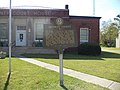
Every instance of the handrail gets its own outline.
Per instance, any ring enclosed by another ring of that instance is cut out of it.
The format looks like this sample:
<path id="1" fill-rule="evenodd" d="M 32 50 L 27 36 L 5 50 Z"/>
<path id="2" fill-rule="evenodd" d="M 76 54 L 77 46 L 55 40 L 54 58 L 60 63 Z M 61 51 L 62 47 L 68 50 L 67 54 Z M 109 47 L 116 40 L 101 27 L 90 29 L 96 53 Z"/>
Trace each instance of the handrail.
<path id="1" fill-rule="evenodd" d="M 12 42 L 12 47 L 10 48 L 14 48 L 15 46 L 15 41 Z"/>

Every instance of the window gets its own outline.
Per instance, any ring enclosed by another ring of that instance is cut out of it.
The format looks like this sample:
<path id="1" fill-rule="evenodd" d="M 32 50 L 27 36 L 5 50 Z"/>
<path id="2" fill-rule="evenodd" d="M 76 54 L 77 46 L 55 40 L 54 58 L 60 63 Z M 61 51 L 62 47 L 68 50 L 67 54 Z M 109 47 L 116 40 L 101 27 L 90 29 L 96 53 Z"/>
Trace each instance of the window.
<path id="1" fill-rule="evenodd" d="M 35 43 L 34 41 L 35 47 L 43 47 L 43 31 L 44 27 L 43 29 L 44 24 L 42 23 L 36 23 L 35 26 Z"/>
<path id="2" fill-rule="evenodd" d="M 44 24 L 50 24 L 50 19 L 45 17 L 46 18 L 41 17 L 43 18 L 35 19 L 34 22 L 34 39 L 35 41 L 34 42 L 36 47 L 43 47 L 43 36 L 44 28 Z"/>
<path id="3" fill-rule="evenodd" d="M 80 43 L 88 42 L 89 34 L 88 28 L 80 28 Z"/>
<path id="4" fill-rule="evenodd" d="M 3 46 L 7 46 L 8 42 L 8 30 L 7 23 L 0 23 L 0 46 L 5 47 Z"/>
<path id="5" fill-rule="evenodd" d="M 34 36 L 36 36 L 35 40 L 39 40 L 43 39 L 43 24 L 41 23 L 36 23 L 36 35 Z"/>
<path id="6" fill-rule="evenodd" d="M 8 41 L 8 28 L 6 23 L 0 23 L 0 41 Z"/>

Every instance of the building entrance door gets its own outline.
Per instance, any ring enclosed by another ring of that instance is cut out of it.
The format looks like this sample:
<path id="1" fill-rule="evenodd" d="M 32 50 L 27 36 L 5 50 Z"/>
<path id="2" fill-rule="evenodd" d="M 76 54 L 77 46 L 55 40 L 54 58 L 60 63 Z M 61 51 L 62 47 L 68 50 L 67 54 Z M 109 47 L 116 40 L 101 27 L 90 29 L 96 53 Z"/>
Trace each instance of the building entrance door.
<path id="1" fill-rule="evenodd" d="M 26 30 L 17 30 L 16 33 L 16 46 L 26 46 Z"/>

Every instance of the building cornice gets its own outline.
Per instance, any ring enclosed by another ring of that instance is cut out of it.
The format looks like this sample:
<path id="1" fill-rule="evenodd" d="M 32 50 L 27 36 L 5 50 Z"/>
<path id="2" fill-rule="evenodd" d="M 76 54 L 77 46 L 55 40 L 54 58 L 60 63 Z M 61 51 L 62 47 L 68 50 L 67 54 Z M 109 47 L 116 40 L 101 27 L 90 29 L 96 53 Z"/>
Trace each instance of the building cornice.
<path id="1" fill-rule="evenodd" d="M 69 10 L 65 9 L 12 9 L 12 16 L 41 16 L 54 17 L 68 17 L 69 15 Z M 0 16 L 8 16 L 9 14 L 9 9 L 0 9 Z"/>

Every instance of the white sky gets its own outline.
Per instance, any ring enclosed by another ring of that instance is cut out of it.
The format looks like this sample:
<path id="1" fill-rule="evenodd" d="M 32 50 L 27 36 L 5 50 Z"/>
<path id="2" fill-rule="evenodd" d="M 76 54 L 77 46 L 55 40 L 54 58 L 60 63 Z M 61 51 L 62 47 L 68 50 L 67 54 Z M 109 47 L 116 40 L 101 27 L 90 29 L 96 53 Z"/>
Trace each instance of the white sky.
<path id="1" fill-rule="evenodd" d="M 12 7 L 17 6 L 25 6 L 23 5 L 32 6 L 42 6 L 46 7 L 59 8 L 64 9 L 65 5 L 67 4 L 69 5 L 70 15 L 88 16 L 92 16 L 93 14 L 93 0 L 12 0 Z M 95 0 L 96 5 L 95 6 L 95 16 L 103 17 L 102 18 L 101 20 L 104 21 L 102 20 L 107 20 L 111 18 L 111 19 L 115 17 L 118 14 L 120 14 L 120 0 Z M 9 0 L 0 0 L 0 7 L 9 7 Z"/>

